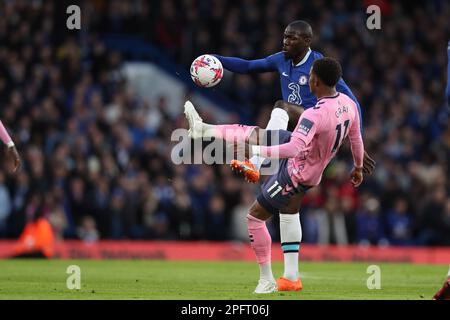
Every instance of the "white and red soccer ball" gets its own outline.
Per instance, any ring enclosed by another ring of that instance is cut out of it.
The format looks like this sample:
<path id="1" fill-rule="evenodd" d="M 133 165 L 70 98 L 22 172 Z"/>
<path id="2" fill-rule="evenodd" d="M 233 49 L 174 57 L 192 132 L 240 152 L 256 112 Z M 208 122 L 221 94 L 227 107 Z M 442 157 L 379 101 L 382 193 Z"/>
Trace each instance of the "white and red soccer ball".
<path id="1" fill-rule="evenodd" d="M 223 74 L 223 67 L 220 61 L 215 57 L 211 55 L 206 54 L 198 57 L 194 60 L 190 68 L 190 72 L 192 79 L 198 86 L 203 87 L 212 87 L 216 85 L 221 81 Z"/>

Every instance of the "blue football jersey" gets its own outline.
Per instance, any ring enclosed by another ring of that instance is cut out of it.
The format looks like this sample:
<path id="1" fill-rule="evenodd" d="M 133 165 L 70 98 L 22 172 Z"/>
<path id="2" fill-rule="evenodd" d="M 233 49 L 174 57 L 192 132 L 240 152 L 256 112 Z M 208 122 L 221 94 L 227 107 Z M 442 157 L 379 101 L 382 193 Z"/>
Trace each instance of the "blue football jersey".
<path id="1" fill-rule="evenodd" d="M 272 66 L 275 66 L 280 76 L 280 81 L 283 100 L 290 103 L 301 105 L 306 109 L 314 106 L 317 101 L 316 97 L 310 92 L 309 85 L 309 76 L 312 65 L 314 61 L 324 57 L 321 53 L 310 49 L 302 61 L 300 61 L 296 66 L 291 59 L 285 59 L 284 53 L 280 52 L 272 55 L 266 58 Z M 340 87 L 338 84 L 337 88 L 338 92 Z"/>
<path id="2" fill-rule="evenodd" d="M 321 53 L 310 49 L 302 61 L 300 61 L 296 66 L 291 59 L 286 59 L 283 52 L 279 52 L 267 57 L 266 60 L 273 70 L 277 70 L 280 76 L 280 81 L 283 100 L 287 102 L 300 105 L 307 109 L 312 107 L 317 103 L 317 98 L 310 92 L 309 85 L 309 74 L 314 61 L 324 57 Z M 362 119 L 361 110 L 358 101 L 342 78 L 341 78 L 336 86 L 336 90 L 349 96 L 356 104 L 358 108 L 360 120 L 362 125 Z"/>

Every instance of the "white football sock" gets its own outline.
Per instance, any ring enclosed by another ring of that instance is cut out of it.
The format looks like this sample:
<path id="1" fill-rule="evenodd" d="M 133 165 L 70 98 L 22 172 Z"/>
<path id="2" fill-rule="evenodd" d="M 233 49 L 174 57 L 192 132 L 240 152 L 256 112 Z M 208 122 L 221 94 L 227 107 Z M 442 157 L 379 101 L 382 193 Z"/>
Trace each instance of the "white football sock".
<path id="1" fill-rule="evenodd" d="M 272 111 L 270 119 L 267 125 L 266 130 L 286 130 L 288 126 L 289 117 L 287 112 L 283 109 L 279 108 L 276 108 L 272 110 Z M 258 170 L 260 169 L 265 159 L 266 158 L 258 156 L 254 156 L 250 158 L 250 162 L 253 163 Z"/>
<path id="2" fill-rule="evenodd" d="M 267 262 L 269 263 L 259 265 L 260 269 L 260 279 L 264 279 L 269 281 L 273 281 L 274 279 L 270 262 Z"/>
<path id="3" fill-rule="evenodd" d="M 297 280 L 299 278 L 298 265 L 299 250 L 300 244 L 302 237 L 302 231 L 299 217 L 299 213 L 295 214 L 280 214 L 280 229 L 281 245 L 283 250 L 284 258 L 284 273 L 283 277 L 293 281 Z"/>
<path id="4" fill-rule="evenodd" d="M 449 267 L 448 276 L 450 279 L 450 269 Z"/>

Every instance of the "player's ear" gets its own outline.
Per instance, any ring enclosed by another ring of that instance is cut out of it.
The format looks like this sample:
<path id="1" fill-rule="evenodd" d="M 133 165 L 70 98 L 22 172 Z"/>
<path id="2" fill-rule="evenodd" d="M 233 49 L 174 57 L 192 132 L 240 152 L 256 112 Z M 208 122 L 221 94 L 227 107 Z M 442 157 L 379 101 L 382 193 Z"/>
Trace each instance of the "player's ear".
<path id="1" fill-rule="evenodd" d="M 314 87 L 319 87 L 320 85 L 320 80 L 316 75 L 313 80 L 313 83 Z"/>
<path id="2" fill-rule="evenodd" d="M 311 45 L 312 41 L 312 37 L 308 36 L 307 35 L 304 39 L 306 45 L 309 46 Z"/>

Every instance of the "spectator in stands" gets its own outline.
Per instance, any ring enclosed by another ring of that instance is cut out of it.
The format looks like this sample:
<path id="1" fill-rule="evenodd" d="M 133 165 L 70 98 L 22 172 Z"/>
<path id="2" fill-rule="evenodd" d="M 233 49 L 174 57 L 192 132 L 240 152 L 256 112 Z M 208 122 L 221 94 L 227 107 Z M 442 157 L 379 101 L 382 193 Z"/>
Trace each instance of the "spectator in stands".
<path id="1" fill-rule="evenodd" d="M 405 198 L 398 198 L 395 203 L 393 208 L 387 212 L 386 219 L 388 239 L 391 245 L 412 245 L 411 237 L 412 233 L 411 216 L 408 210 L 408 204 Z"/>
<path id="2" fill-rule="evenodd" d="M 97 241 L 100 237 L 99 233 L 96 226 L 96 223 L 92 216 L 84 216 L 82 219 L 80 226 L 77 231 L 78 237 L 83 241 L 87 243 L 93 243 Z"/>
<path id="3" fill-rule="evenodd" d="M 250 190 L 246 189 L 241 193 L 241 200 L 239 204 L 233 209 L 231 219 L 231 239 L 247 243 L 249 239 L 248 232 L 246 225 L 242 222 L 247 217 L 249 207 L 251 206 L 254 200 L 254 196 Z"/>
<path id="4" fill-rule="evenodd" d="M 388 244 L 387 240 L 385 236 L 385 231 L 384 226 L 382 220 L 380 216 L 380 205 L 378 200 L 374 198 L 369 198 L 363 205 L 362 210 L 357 213 L 356 224 L 356 240 L 359 245 L 386 245 Z"/>

